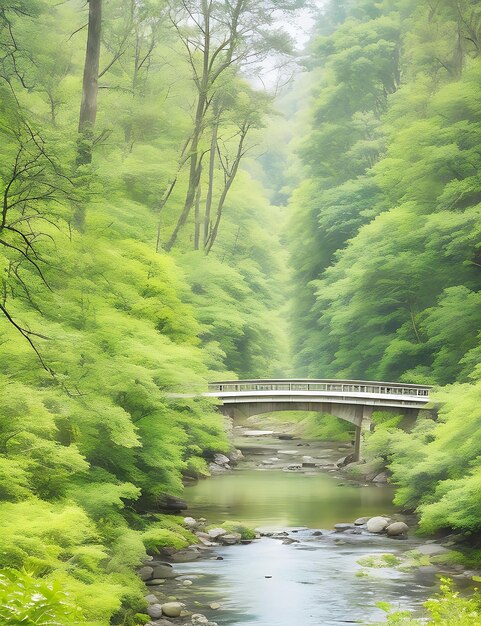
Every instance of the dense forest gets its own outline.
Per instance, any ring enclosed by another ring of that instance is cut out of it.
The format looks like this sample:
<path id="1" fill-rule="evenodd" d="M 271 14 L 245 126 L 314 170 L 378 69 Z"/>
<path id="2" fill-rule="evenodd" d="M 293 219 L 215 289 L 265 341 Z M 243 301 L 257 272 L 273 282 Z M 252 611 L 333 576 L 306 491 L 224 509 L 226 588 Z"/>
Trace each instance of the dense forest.
<path id="1" fill-rule="evenodd" d="M 15 620 L 4 599 L 15 590 L 19 612 L 47 578 L 73 597 L 82 614 L 78 624 L 134 624 L 145 605 L 142 584 L 133 571 L 149 546 L 186 545 L 195 539 L 171 518 L 147 516 L 161 511 L 163 498 L 181 493 L 183 475 L 206 475 L 209 456 L 228 448 L 222 420 L 211 401 L 169 398 L 169 394 L 204 389 L 207 380 L 220 376 L 255 376 L 278 371 L 283 354 L 281 309 L 285 293 L 273 283 L 282 263 L 277 212 L 242 161 L 264 148 L 259 135 L 272 106 L 272 96 L 251 87 L 242 70 L 259 66 L 272 54 L 288 58 L 290 48 L 271 25 L 271 2 L 240 2 L 219 6 L 213 3 L 53 2 L 23 0 L 0 6 L 0 177 L 2 188 L 2 214 L 0 228 L 1 277 L 0 474 L 0 566 L 30 572 L 26 577 L 10 572 L 0 582 L 0 621 Z M 67 614 L 53 618 L 70 624 Z"/>
<path id="2" fill-rule="evenodd" d="M 397 488 L 396 502 L 421 514 L 421 529 L 427 532 L 450 529 L 480 532 L 481 509 L 479 504 L 481 371 L 479 367 L 481 319 L 480 272 L 480 178 L 481 112 L 479 92 L 480 75 L 481 7 L 473 0 L 401 1 L 331 2 L 326 8 L 308 59 L 313 84 L 309 117 L 299 149 L 302 170 L 292 195 L 291 242 L 294 285 L 292 324 L 296 370 L 301 375 L 408 381 L 435 385 L 439 416 L 435 422 L 428 413 L 409 434 L 399 427 L 400 420 L 378 414 L 379 426 L 368 444 L 374 463 L 388 464 Z"/>
<path id="3" fill-rule="evenodd" d="M 332 0 L 315 7 L 314 35 L 302 56 L 283 27 L 305 3 L 294 0 L 188 0 L 167 2 L 0 0 L 0 256 L 2 265 L 0 303 L 0 568 L 0 623 L 35 623 L 34 609 L 54 623 L 96 626 L 142 624 L 144 586 L 134 571 L 147 551 L 162 546 L 184 547 L 196 540 L 174 517 L 162 514 L 166 500 L 182 493 L 184 476 L 208 476 L 208 460 L 231 446 L 213 401 L 182 396 L 220 377 L 302 376 L 404 381 L 434 385 L 437 414 L 425 413 L 409 433 L 400 427 L 401 418 L 378 413 L 376 430 L 367 439 L 368 466 L 390 468 L 398 505 L 419 514 L 421 532 L 481 532 L 480 474 L 481 188 L 481 8 L 476 0 Z M 35 609 L 27 602 L 38 592 L 47 600 Z"/>

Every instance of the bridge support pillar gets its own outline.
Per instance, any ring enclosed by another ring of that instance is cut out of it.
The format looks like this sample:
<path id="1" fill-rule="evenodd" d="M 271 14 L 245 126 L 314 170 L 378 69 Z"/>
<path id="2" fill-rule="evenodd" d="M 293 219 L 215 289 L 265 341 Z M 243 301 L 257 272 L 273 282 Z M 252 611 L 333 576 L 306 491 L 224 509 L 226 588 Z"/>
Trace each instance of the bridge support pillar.
<path id="1" fill-rule="evenodd" d="M 356 426 L 355 432 L 354 455 L 354 461 L 360 461 L 362 457 L 363 432 L 370 432 L 372 428 L 371 415 L 372 417 L 373 407 L 362 406 L 362 412 L 360 422 L 358 426 Z"/>
<path id="2" fill-rule="evenodd" d="M 361 457 L 361 445 L 362 437 L 361 426 L 357 426 L 355 429 L 354 455 L 354 461 L 359 461 Z"/>

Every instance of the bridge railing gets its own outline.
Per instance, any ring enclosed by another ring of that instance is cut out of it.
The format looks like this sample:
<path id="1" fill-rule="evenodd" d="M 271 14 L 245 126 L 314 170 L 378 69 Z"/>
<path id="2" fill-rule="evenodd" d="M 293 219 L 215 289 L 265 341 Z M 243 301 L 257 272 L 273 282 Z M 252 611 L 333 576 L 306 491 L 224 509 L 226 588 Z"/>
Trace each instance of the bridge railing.
<path id="1" fill-rule="evenodd" d="M 430 388 L 417 385 L 404 385 L 397 383 L 378 383 L 358 381 L 330 381 L 300 382 L 280 381 L 276 382 L 252 381 L 228 381 L 209 384 L 209 392 L 238 392 L 261 391 L 288 391 L 327 392 L 357 394 L 401 395 L 428 399 Z"/>

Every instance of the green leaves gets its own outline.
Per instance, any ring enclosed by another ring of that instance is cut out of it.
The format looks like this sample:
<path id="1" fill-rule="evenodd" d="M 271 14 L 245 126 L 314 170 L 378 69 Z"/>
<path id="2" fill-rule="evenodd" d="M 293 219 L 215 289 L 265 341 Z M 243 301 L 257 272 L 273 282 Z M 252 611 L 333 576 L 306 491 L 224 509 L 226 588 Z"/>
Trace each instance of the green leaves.
<path id="1" fill-rule="evenodd" d="M 81 609 L 76 605 L 71 595 L 65 592 L 59 582 L 37 579 L 29 572 L 10 569 L 4 569 L 0 575 L 0 617 L 6 624 L 32 626 L 62 626 L 67 623 L 86 624 L 82 617 Z"/>
<path id="2" fill-rule="evenodd" d="M 444 5 L 428 19 L 426 7 L 420 6 L 411 19 L 399 26 L 399 16 L 386 5 L 381 12 L 346 20 L 333 34 L 321 38 L 316 52 L 324 70 L 312 116 L 313 129 L 302 152 L 310 177 L 295 197 L 292 262 L 300 285 L 294 319 L 298 364 L 306 374 L 388 379 L 415 378 L 445 384 L 465 375 L 464 359 L 476 345 L 481 322 L 477 312 L 480 191 L 479 177 L 480 103 L 474 84 L 478 84 L 481 68 L 478 59 L 471 61 L 456 81 L 423 72 L 426 63 L 417 54 L 447 58 L 453 43 L 445 38 L 457 19 L 461 30 L 476 17 L 466 5 L 460 6 L 458 16 Z M 409 42 L 403 53 L 404 81 L 389 89 L 386 76 L 395 76 L 396 60 L 388 50 L 399 52 L 399 41 Z M 364 98 L 373 96 L 379 88 L 384 92 L 382 111 L 375 97 L 369 105 Z M 435 44 L 432 49 L 420 35 L 428 30 Z M 364 67 L 361 73 L 352 68 L 357 62 Z"/>

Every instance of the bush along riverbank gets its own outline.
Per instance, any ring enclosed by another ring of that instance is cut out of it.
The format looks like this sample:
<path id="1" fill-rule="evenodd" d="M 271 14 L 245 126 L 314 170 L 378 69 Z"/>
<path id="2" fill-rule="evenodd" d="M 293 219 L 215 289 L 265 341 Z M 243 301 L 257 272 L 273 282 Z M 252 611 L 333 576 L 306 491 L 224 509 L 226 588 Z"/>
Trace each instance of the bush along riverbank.
<path id="1" fill-rule="evenodd" d="M 416 517 L 419 536 L 434 537 L 449 548 L 449 553 L 443 557 L 447 564 L 451 564 L 454 570 L 464 570 L 481 569 L 481 510 L 478 504 L 477 473 L 471 469 L 474 442 L 466 433 L 474 426 L 469 417 L 463 420 L 454 404 L 447 404 L 439 409 L 439 415 L 432 412 L 421 411 L 415 423 L 406 424 L 402 417 L 384 412 L 373 413 L 374 431 L 365 434 L 364 457 L 360 462 L 341 464 L 343 473 L 348 479 L 364 482 L 390 483 L 395 489 L 394 502 L 405 513 Z M 453 455 L 445 455 L 447 439 L 451 440 L 454 435 L 459 442 L 458 452 Z"/>

